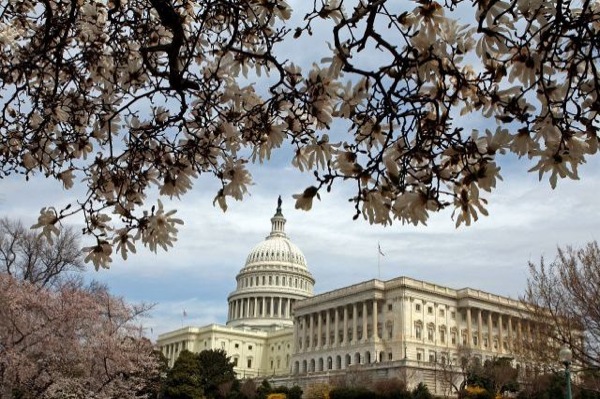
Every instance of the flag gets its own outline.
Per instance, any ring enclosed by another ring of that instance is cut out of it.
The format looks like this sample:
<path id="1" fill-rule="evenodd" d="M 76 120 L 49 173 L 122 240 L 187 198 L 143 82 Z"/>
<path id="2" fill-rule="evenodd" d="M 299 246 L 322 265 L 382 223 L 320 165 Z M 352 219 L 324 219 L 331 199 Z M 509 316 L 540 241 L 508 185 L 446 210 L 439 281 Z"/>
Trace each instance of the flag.
<path id="1" fill-rule="evenodd" d="M 183 311 L 183 316 L 184 318 L 187 317 L 187 313 L 185 309 Z"/>
<path id="2" fill-rule="evenodd" d="M 382 252 L 380 244 L 378 242 L 378 251 L 381 256 L 385 256 L 386 255 Z"/>

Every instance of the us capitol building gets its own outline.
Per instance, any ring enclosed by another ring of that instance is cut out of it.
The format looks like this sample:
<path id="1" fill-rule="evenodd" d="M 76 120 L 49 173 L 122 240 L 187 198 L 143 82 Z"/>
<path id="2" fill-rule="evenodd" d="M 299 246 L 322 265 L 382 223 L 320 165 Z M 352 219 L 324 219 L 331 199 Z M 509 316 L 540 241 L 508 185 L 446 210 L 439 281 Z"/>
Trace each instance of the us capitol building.
<path id="1" fill-rule="evenodd" d="M 367 373 L 372 378 L 403 378 L 410 386 L 424 381 L 432 391 L 441 392 L 445 389 L 439 375 L 440 365 L 459 364 L 460 352 L 467 348 L 470 354 L 482 361 L 496 357 L 511 357 L 520 362 L 515 348 L 517 340 L 532 333 L 533 327 L 527 320 L 523 306 L 515 300 L 470 288 L 455 289 L 406 277 L 400 277 L 385 281 L 376 279 L 315 295 L 313 289 L 315 281 L 309 270 L 305 256 L 285 233 L 285 220 L 280 200 L 275 214 L 271 219 L 271 233 L 250 251 L 244 266 L 236 276 L 236 289 L 228 295 L 228 314 L 226 326 L 213 324 L 202 327 L 185 327 L 158 336 L 157 345 L 172 366 L 179 353 L 185 349 L 196 352 L 208 349 L 224 349 L 230 357 L 240 378 L 273 378 L 279 383 L 307 385 L 312 381 L 326 381 L 330 378 L 356 371 Z"/>

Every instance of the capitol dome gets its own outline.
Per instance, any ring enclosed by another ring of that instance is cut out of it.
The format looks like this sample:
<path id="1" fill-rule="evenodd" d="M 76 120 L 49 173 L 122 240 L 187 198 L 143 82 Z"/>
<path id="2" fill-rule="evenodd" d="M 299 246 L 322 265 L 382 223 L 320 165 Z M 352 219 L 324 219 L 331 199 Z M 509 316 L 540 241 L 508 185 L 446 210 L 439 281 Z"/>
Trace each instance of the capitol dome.
<path id="1" fill-rule="evenodd" d="M 271 219 L 271 232 L 264 241 L 255 246 L 248 255 L 245 264 L 236 277 L 236 289 L 228 297 L 229 308 L 227 325 L 234 327 L 245 327 L 263 329 L 269 329 L 281 327 L 289 327 L 293 325 L 292 309 L 294 302 L 313 296 L 314 279 L 308 270 L 305 256 L 297 246 L 291 242 L 285 232 L 285 226 L 286 220 L 283 216 L 281 208 L 281 199 L 279 199 L 276 213 Z"/>

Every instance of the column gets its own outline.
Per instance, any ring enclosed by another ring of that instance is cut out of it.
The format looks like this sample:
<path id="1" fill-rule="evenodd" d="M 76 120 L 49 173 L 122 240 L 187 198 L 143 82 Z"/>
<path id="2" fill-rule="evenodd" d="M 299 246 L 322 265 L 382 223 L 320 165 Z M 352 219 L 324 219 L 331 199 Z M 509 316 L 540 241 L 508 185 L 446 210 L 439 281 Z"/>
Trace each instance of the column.
<path id="1" fill-rule="evenodd" d="M 483 348 L 483 330 L 482 313 L 482 309 L 479 308 L 478 311 L 478 316 L 477 320 L 478 324 L 478 344 L 479 348 Z"/>
<path id="2" fill-rule="evenodd" d="M 343 345 L 348 345 L 348 327 L 349 329 L 348 322 L 348 306 L 344 304 L 343 315 L 343 338 L 342 336 Z"/>
<path id="3" fill-rule="evenodd" d="M 312 349 L 314 345 L 314 313 L 311 313 L 309 316 L 310 320 L 309 339 L 309 347 L 312 351 Z"/>
<path id="4" fill-rule="evenodd" d="M 293 341 L 292 348 L 295 348 L 295 353 L 299 352 L 300 347 L 299 349 L 298 341 L 300 325 L 300 319 L 299 317 L 295 317 L 293 321 L 293 327 L 294 325 L 293 334 Z"/>
<path id="5" fill-rule="evenodd" d="M 367 307 L 367 302 L 363 300 L 362 320 L 362 330 L 363 332 L 362 341 L 365 342 L 368 340 L 367 328 L 368 328 Z"/>
<path id="6" fill-rule="evenodd" d="M 509 351 L 510 351 L 514 350 L 513 341 L 513 333 L 512 318 L 509 314 L 508 319 L 508 337 L 507 335 L 508 341 L 508 347 Z"/>
<path id="7" fill-rule="evenodd" d="M 375 341 L 379 340 L 378 331 L 378 306 L 377 301 L 375 298 L 373 301 L 373 308 L 372 310 L 373 314 L 372 318 L 373 324 L 373 341 Z"/>
<path id="8" fill-rule="evenodd" d="M 317 325 L 317 346 L 319 349 L 321 348 L 323 344 L 322 339 L 322 315 L 320 311 L 317 314 L 318 318 Z"/>
<path id="9" fill-rule="evenodd" d="M 503 337 L 503 325 L 502 316 L 499 312 L 498 314 L 498 321 L 499 349 L 500 353 L 502 353 L 504 349 L 503 342 L 504 342 Z"/>
<path id="10" fill-rule="evenodd" d="M 323 344 L 327 347 L 331 346 L 330 338 L 331 330 L 330 315 L 330 311 L 328 308 L 325 312 L 326 316 L 325 336 L 325 341 Z"/>
<path id="11" fill-rule="evenodd" d="M 352 342 L 355 343 L 357 342 L 357 313 L 358 315 L 357 308 L 357 303 L 353 303 L 353 323 L 352 328 L 353 326 Z"/>
<path id="12" fill-rule="evenodd" d="M 255 317 L 257 316 L 258 308 L 258 297 L 254 297 L 254 304 L 253 317 Z"/>
<path id="13" fill-rule="evenodd" d="M 288 299 L 288 314 L 291 318 L 292 312 L 292 299 L 290 299 L 292 298 Z"/>
<path id="14" fill-rule="evenodd" d="M 521 319 L 517 319 L 517 338 L 519 347 L 519 351 L 523 349 L 523 343 L 522 328 L 522 324 Z"/>
<path id="15" fill-rule="evenodd" d="M 466 310 L 467 332 L 467 344 L 468 346 L 472 346 L 472 325 L 471 312 L 471 308 L 467 306 Z"/>
<path id="16" fill-rule="evenodd" d="M 337 306 L 334 310 L 334 330 L 335 330 L 334 334 L 334 338 L 333 345 L 337 347 L 338 345 L 339 347 L 339 309 Z"/>
<path id="17" fill-rule="evenodd" d="M 246 298 L 245 300 L 246 304 L 246 312 L 245 317 L 250 317 L 250 298 Z"/>
<path id="18" fill-rule="evenodd" d="M 493 350 L 493 330 L 492 315 L 490 311 L 488 311 L 488 343 L 490 350 Z"/>

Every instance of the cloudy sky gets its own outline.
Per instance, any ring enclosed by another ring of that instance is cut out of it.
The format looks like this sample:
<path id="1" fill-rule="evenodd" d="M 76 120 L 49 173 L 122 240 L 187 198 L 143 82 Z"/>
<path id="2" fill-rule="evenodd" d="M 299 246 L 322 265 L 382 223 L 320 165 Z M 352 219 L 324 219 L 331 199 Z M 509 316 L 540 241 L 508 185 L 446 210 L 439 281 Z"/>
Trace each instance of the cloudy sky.
<path id="1" fill-rule="evenodd" d="M 235 277 L 250 250 L 267 236 L 270 230 L 270 218 L 275 212 L 277 196 L 282 194 L 288 234 L 304 253 L 316 281 L 315 289 L 318 293 L 377 277 L 388 279 L 404 275 L 456 288 L 471 287 L 515 298 L 523 291 L 526 282 L 528 261 L 539 261 L 540 255 L 553 259 L 557 245 L 580 245 L 597 238 L 597 227 L 600 223 L 600 208 L 596 205 L 600 180 L 597 161 L 593 160 L 582 169 L 580 181 L 561 181 L 554 191 L 546 181 L 538 182 L 537 176 L 526 171 L 531 165 L 526 161 L 507 160 L 503 166 L 504 178 L 495 192 L 488 195 L 490 215 L 470 227 L 455 228 L 449 211 L 433 216 L 427 226 L 418 227 L 396 224 L 387 227 L 373 226 L 361 219 L 352 221 L 353 208 L 347 201 L 349 187 L 337 186 L 308 212 L 294 210 L 291 195 L 301 191 L 310 180 L 279 160 L 272 164 L 254 168 L 255 183 L 247 200 L 231 203 L 226 214 L 211 204 L 217 185 L 208 178 L 198 180 L 193 191 L 178 201 L 171 202 L 165 207 L 178 209 L 178 215 L 185 220 L 175 247 L 168 252 L 151 253 L 143 249 L 124 263 L 116 255 L 111 269 L 95 271 L 91 266 L 86 276 L 109 284 L 112 292 L 135 302 L 156 303 L 150 317 L 142 321 L 152 336 L 186 325 L 226 322 L 227 296 L 235 287 Z M 52 182 L 39 179 L 27 184 L 10 178 L 2 182 L 0 213 L 33 224 L 41 206 L 67 203 L 73 196 Z M 384 254 L 378 271 L 377 246 L 379 242 Z M 181 317 L 184 309 L 188 318 Z"/>
<path id="2" fill-rule="evenodd" d="M 150 253 L 142 248 L 125 262 L 113 255 L 114 262 L 109 270 L 95 271 L 90 265 L 86 276 L 107 283 L 112 292 L 134 302 L 155 303 L 151 316 L 143 321 L 147 334 L 152 337 L 182 326 L 226 322 L 227 296 L 235 287 L 235 278 L 251 249 L 268 235 L 278 196 L 283 196 L 283 212 L 288 221 L 286 229 L 293 242 L 303 251 L 316 282 L 315 291 L 319 293 L 373 278 L 389 279 L 403 275 L 457 288 L 470 287 L 516 298 L 522 293 L 526 283 L 528 261 L 538 262 L 541 256 L 553 259 L 557 246 L 580 245 L 597 238 L 597 228 L 600 224 L 600 209 L 597 205 L 600 179 L 600 161 L 592 160 L 580 170 L 581 181 L 561 181 L 554 191 L 546 180 L 539 182 L 536 174 L 526 173 L 533 166 L 529 161 L 506 158 L 500 162 L 504 179 L 493 193 L 484 195 L 490 202 L 489 215 L 472 226 L 455 229 L 450 210 L 432 216 L 427 227 L 396 224 L 387 227 L 373 226 L 361 219 L 353 222 L 353 206 L 346 201 L 352 194 L 349 187 L 338 184 L 307 212 L 295 210 L 291 196 L 311 184 L 311 176 L 302 175 L 290 166 L 292 153 L 284 151 L 277 154 L 270 164 L 252 167 L 255 182 L 248 197 L 242 202 L 232 202 L 226 214 L 211 204 L 218 188 L 209 177 L 197 179 L 193 190 L 178 201 L 166 202 L 165 209 L 176 208 L 185 225 L 181 228 L 178 241 L 169 252 Z M 59 184 L 39 178 L 28 182 L 12 177 L 0 181 L 0 215 L 23 219 L 25 223 L 34 224 L 41 207 L 52 205 L 61 206 L 76 199 L 77 189 L 65 192 Z M 294 53 L 306 58 L 299 64 L 306 64 L 324 55 L 312 46 Z M 385 254 L 378 269 L 378 242 Z M 489 121 L 471 120 L 475 127 L 486 127 Z"/>

